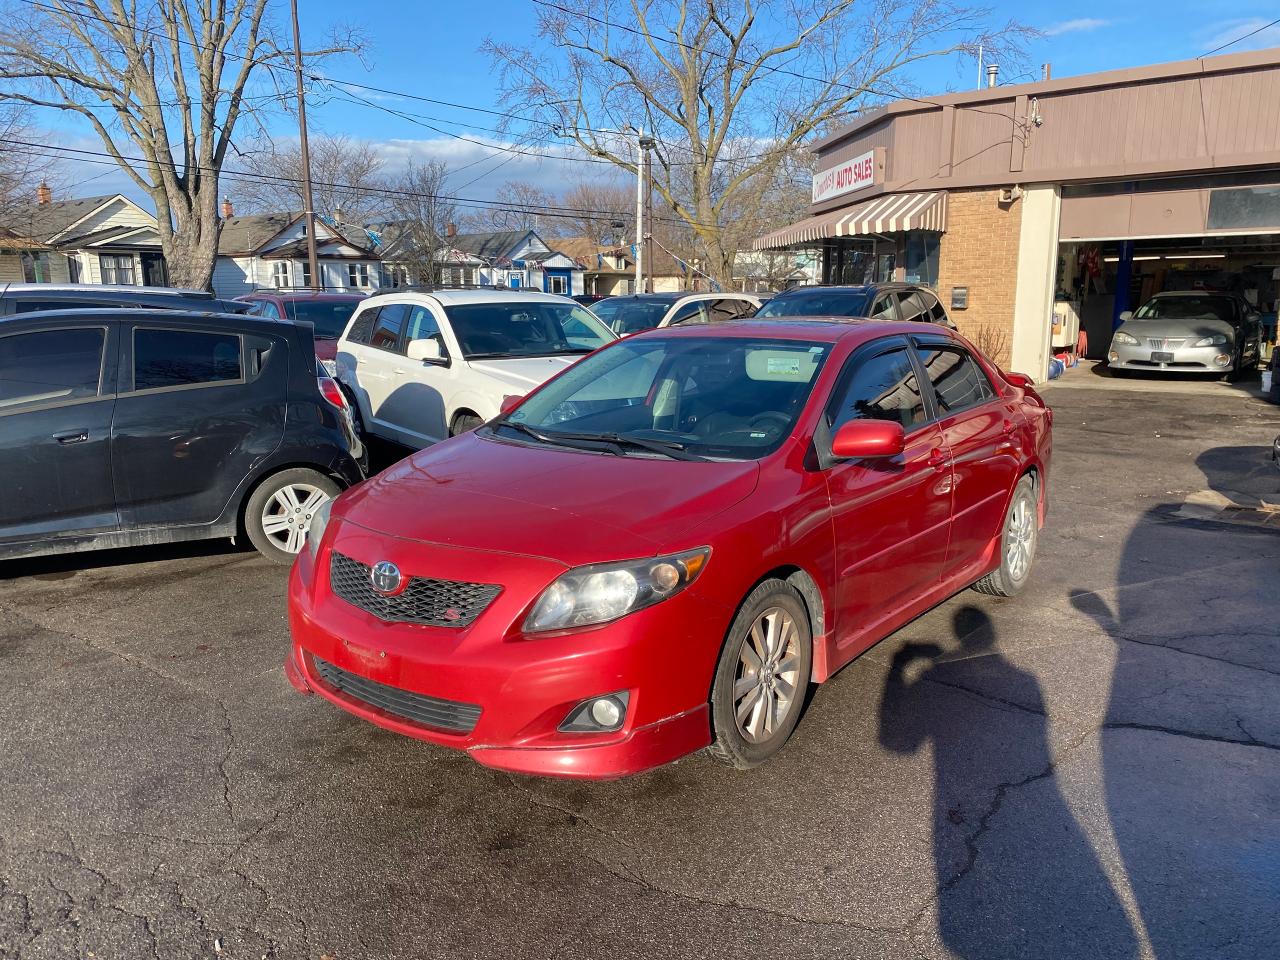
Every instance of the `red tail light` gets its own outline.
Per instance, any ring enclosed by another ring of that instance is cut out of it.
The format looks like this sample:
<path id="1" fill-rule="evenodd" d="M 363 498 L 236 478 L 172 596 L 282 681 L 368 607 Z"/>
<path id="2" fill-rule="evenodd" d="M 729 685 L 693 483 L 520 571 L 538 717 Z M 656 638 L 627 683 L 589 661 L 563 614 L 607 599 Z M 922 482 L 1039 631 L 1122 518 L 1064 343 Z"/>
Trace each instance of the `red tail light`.
<path id="1" fill-rule="evenodd" d="M 345 412 L 349 407 L 347 399 L 336 381 L 328 377 L 318 377 L 317 382 L 319 390 L 323 398 L 333 406 L 338 409 Z"/>

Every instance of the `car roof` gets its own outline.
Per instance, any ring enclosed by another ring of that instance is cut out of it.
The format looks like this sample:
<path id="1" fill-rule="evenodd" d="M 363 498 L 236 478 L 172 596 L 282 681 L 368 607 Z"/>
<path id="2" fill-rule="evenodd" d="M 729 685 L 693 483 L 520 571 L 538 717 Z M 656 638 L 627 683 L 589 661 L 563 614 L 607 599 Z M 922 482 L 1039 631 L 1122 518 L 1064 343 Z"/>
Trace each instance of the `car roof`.
<path id="1" fill-rule="evenodd" d="M 331 291 L 281 291 L 268 289 L 255 291 L 237 298 L 238 301 L 250 301 L 256 298 L 273 298 L 287 302 L 307 300 L 318 301 L 347 302 L 351 301 L 358 302 L 368 298 L 366 294 Z"/>
<path id="2" fill-rule="evenodd" d="M 110 295 L 155 296 L 204 299 L 211 300 L 216 299 L 215 295 L 210 291 L 182 288 L 159 287 L 131 285 L 26 283 L 9 283 L 0 290 L 0 296 L 6 297 L 29 294 L 74 294 L 89 297 L 106 294 Z"/>
<path id="3" fill-rule="evenodd" d="M 710 324 L 680 325 L 660 328 L 636 334 L 632 338 L 652 339 L 665 336 L 688 338 L 709 337 L 731 339 L 747 338 L 781 340 L 802 340 L 830 343 L 851 339 L 862 342 L 897 334 L 919 336 L 933 334 L 950 337 L 952 330 L 939 325 L 925 325 L 918 322 L 836 317 L 814 317 L 801 319 L 773 318 L 758 320 L 750 318 Z"/>
<path id="4" fill-rule="evenodd" d="M 686 297 L 699 295 L 695 292 L 663 292 L 622 294 L 610 296 L 604 299 L 619 301 L 624 300 L 643 302 L 665 302 L 670 303 Z"/>
<path id="5" fill-rule="evenodd" d="M 390 291 L 377 294 L 364 299 L 371 304 L 409 300 L 432 300 L 443 306 L 494 303 L 513 301 L 560 303 L 578 306 L 569 296 L 550 294 L 535 290 L 519 288 L 496 288 L 424 290 L 407 289 Z"/>
<path id="6" fill-rule="evenodd" d="M 172 322 L 185 320 L 206 323 L 210 321 L 255 325 L 259 324 L 294 325 L 292 321 L 261 317 L 215 310 L 185 309 L 168 309 L 141 307 L 116 307 L 88 306 L 62 309 L 24 312 L 0 317 L 0 331 L 7 325 L 15 326 L 26 321 L 36 321 L 42 324 L 69 325 L 95 320 L 142 319 Z"/>

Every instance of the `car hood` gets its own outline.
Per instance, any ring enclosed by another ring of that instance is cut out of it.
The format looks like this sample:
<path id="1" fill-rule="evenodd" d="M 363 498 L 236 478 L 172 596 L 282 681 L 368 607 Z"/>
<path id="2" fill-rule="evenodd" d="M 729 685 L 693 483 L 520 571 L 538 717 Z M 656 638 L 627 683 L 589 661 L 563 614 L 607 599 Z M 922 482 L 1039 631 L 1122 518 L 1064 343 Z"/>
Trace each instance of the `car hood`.
<path id="1" fill-rule="evenodd" d="M 1198 339 L 1219 334 L 1234 336 L 1235 330 L 1231 324 L 1216 317 L 1206 317 L 1191 319 L 1131 319 L 1122 324 L 1119 329 L 1144 341 L 1148 338 L 1177 338 Z"/>
<path id="2" fill-rule="evenodd" d="M 335 519 L 396 537 L 457 547 L 547 558 L 569 566 L 639 557 L 701 544 L 699 526 L 749 495 L 756 487 L 760 466 L 755 462 L 690 462 L 647 457 L 589 453 L 490 439 L 470 432 L 421 451 L 345 494 L 335 508 Z"/>
<path id="3" fill-rule="evenodd" d="M 581 358 L 580 353 L 564 356 L 477 360 L 467 361 L 472 370 L 481 373 L 497 382 L 517 388 L 522 392 L 527 392 L 538 386 L 574 362 Z"/>

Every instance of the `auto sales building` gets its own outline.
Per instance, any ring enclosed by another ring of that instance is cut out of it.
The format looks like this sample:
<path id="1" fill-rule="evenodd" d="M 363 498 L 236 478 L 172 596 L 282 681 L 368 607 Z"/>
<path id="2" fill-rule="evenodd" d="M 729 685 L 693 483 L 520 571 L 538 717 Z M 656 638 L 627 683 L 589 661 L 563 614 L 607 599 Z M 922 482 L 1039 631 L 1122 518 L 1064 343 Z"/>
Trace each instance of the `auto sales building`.
<path id="1" fill-rule="evenodd" d="M 1273 311 L 1280 279 L 1280 48 L 890 103 L 812 146 L 817 156 L 810 217 L 757 239 L 756 250 L 820 249 L 825 283 L 856 283 L 895 279 L 932 285 L 960 329 L 1006 367 L 1043 380 L 1053 352 L 1085 343 L 1085 356 L 1103 357 L 1119 315 L 1159 291 L 1197 288 L 1241 292 L 1265 313 Z"/>

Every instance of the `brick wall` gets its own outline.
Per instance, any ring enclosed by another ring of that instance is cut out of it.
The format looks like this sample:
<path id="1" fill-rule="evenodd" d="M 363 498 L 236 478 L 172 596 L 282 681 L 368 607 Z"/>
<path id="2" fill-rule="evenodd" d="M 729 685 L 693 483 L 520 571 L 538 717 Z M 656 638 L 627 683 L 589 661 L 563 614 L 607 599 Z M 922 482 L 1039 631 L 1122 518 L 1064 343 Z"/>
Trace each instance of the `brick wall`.
<path id="1" fill-rule="evenodd" d="M 938 293 L 960 331 L 1006 370 L 1009 362 L 1013 327 L 1022 203 L 998 204 L 999 190 L 951 191 L 948 199 L 947 226 L 940 243 Z M 968 309 L 950 310 L 952 286 L 968 287 Z"/>

